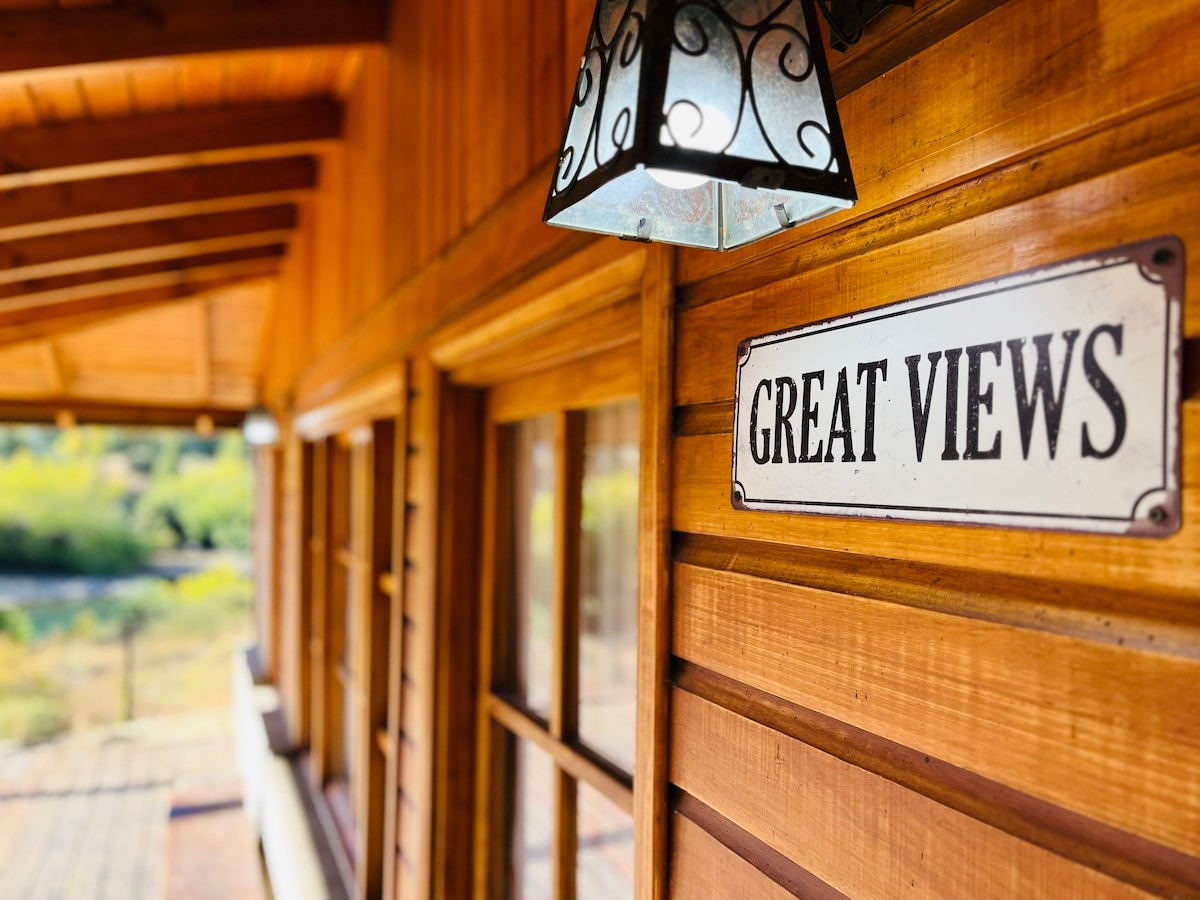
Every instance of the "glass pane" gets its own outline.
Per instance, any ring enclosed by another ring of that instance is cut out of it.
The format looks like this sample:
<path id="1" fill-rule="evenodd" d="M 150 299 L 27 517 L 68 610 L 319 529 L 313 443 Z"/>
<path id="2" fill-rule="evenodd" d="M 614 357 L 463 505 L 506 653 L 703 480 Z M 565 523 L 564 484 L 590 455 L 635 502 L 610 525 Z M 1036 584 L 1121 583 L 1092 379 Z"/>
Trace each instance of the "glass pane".
<path id="1" fill-rule="evenodd" d="M 516 740 L 516 778 L 511 871 L 512 897 L 516 900 L 549 900 L 552 895 L 552 865 L 554 789 L 554 765 L 549 756 L 533 745 L 523 740 Z"/>
<path id="2" fill-rule="evenodd" d="M 633 896 L 634 838 L 632 818 L 600 793 L 583 782 L 579 782 L 577 788 L 577 842 L 576 893 L 578 900 L 617 900 Z"/>
<path id="3" fill-rule="evenodd" d="M 580 677 L 579 740 L 630 774 L 634 766 L 636 683 L 637 565 L 639 418 L 637 401 L 587 412 L 583 487 L 580 610 Z"/>
<path id="4" fill-rule="evenodd" d="M 545 718 L 549 718 L 555 561 L 554 519 L 556 418 L 546 416 L 513 425 L 513 524 L 514 544 L 515 684 L 509 685 L 526 707 Z"/>

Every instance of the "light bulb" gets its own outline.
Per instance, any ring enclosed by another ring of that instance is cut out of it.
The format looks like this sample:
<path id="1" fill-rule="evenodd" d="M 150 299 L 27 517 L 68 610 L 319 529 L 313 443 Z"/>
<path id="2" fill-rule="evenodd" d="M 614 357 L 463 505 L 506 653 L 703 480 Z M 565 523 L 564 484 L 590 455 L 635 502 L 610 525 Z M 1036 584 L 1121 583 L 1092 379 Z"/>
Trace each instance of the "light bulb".
<path id="1" fill-rule="evenodd" d="M 662 125 L 660 138 L 663 144 L 718 154 L 728 146 L 733 137 L 733 125 L 725 115 L 714 107 L 702 106 L 686 100 L 673 103 L 666 112 L 666 122 Z M 668 188 L 686 190 L 704 185 L 711 180 L 711 176 L 667 169 L 647 168 L 646 172 L 653 180 Z"/>
<path id="2" fill-rule="evenodd" d="M 647 168 L 646 173 L 656 182 L 668 188 L 686 190 L 701 186 L 710 180 L 708 176 L 665 169 Z"/>

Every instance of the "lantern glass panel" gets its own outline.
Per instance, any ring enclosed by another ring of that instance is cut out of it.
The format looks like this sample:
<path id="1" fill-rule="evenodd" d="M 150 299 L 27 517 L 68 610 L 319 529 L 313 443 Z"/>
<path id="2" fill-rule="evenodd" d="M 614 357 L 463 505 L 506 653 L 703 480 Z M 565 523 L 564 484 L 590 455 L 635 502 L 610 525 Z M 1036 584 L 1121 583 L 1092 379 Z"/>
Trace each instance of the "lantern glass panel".
<path id="1" fill-rule="evenodd" d="M 831 90 L 810 0 L 600 0 L 583 63 L 557 173 L 547 204 L 547 223 L 633 238 L 717 249 L 733 248 L 854 204 L 856 196 Z"/>

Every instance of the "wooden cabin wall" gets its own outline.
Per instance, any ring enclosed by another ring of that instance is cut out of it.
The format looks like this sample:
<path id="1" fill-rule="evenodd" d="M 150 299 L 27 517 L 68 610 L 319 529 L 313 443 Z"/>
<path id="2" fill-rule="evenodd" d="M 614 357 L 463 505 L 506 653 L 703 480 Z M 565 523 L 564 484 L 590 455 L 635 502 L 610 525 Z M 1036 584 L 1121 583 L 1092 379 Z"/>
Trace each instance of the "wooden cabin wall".
<path id="1" fill-rule="evenodd" d="M 722 884 L 720 896 L 770 896 L 796 884 L 814 896 L 1099 897 L 1155 894 L 1195 896 L 1200 887 L 1200 606 L 1200 404 L 1193 394 L 1183 410 L 1183 529 L 1162 540 L 740 512 L 729 504 L 735 348 L 742 338 L 878 306 L 1168 233 L 1179 234 L 1188 250 L 1185 332 L 1200 337 L 1199 63 L 1188 47 L 1200 30 L 1200 8 L 1182 1 L 1147 9 L 1119 3 L 1015 1 L 981 14 L 912 59 L 878 48 L 892 67 L 841 97 L 839 107 L 860 195 L 856 208 L 784 237 L 726 255 L 683 252 L 678 262 L 673 487 L 672 697 L 670 763 L 674 817 L 670 895 L 684 899 L 705 881 Z"/>
<path id="2" fill-rule="evenodd" d="M 917 0 L 915 10 L 889 10 L 847 55 L 829 54 L 860 201 L 853 209 L 730 254 L 680 251 L 674 267 L 674 334 L 656 334 L 663 372 L 645 383 L 673 390 L 674 436 L 661 444 L 673 563 L 656 577 L 655 671 L 670 671 L 661 744 L 638 759 L 662 758 L 669 809 L 655 838 L 665 850 L 638 868 L 671 897 L 1122 896 L 1200 893 L 1200 445 L 1200 400 L 1194 386 L 1183 408 L 1183 529 L 1164 540 L 737 512 L 728 499 L 736 347 L 738 340 L 1173 232 L 1189 250 L 1184 325 L 1192 356 L 1200 336 L 1200 55 L 1200 7 L 1182 0 L 1148 6 L 1104 0 Z M 311 409 L 382 366 L 414 355 L 426 336 L 580 252 L 613 243 L 540 225 L 541 209 L 592 1 L 447 4 L 394 3 L 388 52 L 365 58 L 346 110 L 346 146 L 322 161 L 322 183 L 286 263 L 266 379 L 269 397 Z M 430 822 L 435 789 L 437 640 L 435 566 L 447 564 L 432 507 L 438 490 L 436 368 L 417 359 L 410 384 L 403 540 L 402 675 L 396 682 L 395 869 L 390 884 L 398 897 L 428 896 L 436 883 Z"/>

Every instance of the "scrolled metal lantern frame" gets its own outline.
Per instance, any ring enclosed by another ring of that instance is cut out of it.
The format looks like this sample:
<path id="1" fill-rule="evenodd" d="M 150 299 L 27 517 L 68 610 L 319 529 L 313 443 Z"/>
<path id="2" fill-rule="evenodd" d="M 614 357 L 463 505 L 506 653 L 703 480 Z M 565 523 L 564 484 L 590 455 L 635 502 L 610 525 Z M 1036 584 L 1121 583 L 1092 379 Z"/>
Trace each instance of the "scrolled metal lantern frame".
<path id="1" fill-rule="evenodd" d="M 853 205 L 857 197 L 811 0 L 598 0 L 544 217 L 549 224 L 645 240 L 724 250 L 734 248 Z"/>

